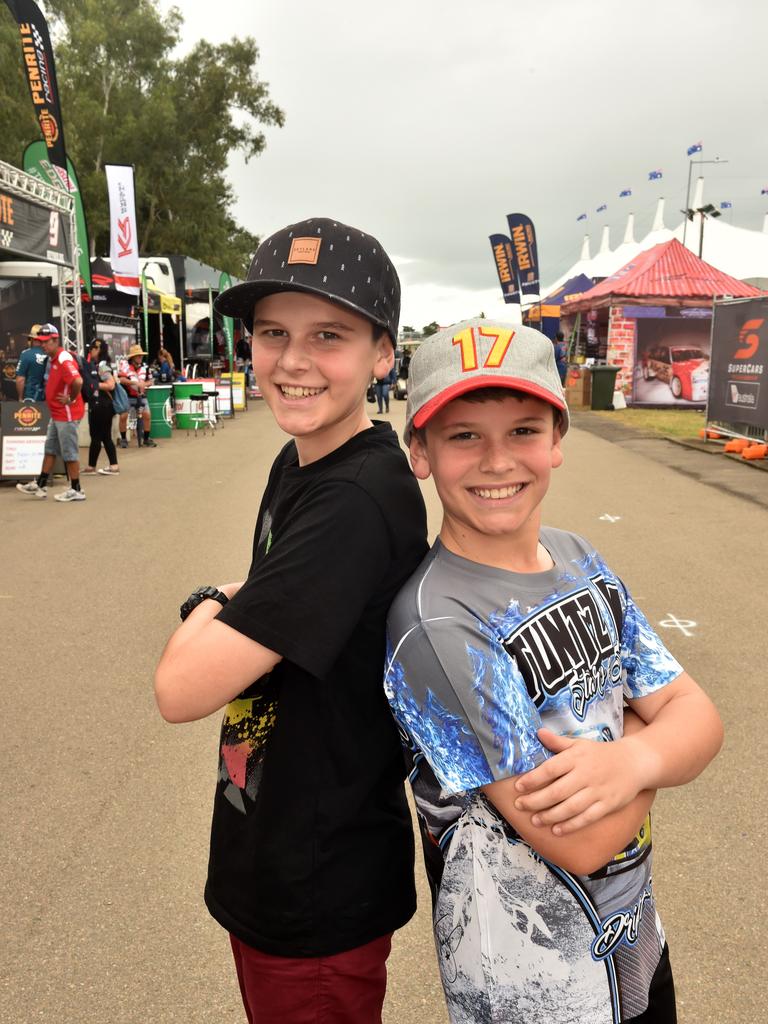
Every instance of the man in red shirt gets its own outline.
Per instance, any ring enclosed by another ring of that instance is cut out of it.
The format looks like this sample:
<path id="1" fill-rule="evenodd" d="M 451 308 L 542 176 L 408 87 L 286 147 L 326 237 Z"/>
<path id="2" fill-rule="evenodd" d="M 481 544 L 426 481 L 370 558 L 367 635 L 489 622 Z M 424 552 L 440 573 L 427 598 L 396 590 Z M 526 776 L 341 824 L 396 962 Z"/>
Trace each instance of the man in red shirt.
<path id="1" fill-rule="evenodd" d="M 51 416 L 46 437 L 42 470 L 36 481 L 16 485 L 18 491 L 40 499 L 46 498 L 48 479 L 54 465 L 56 456 L 60 455 L 65 463 L 70 484 L 67 490 L 55 496 L 55 500 L 68 502 L 84 500 L 86 496 L 80 489 L 79 469 L 78 426 L 84 414 L 84 404 L 81 392 L 83 382 L 75 357 L 61 346 L 59 331 L 53 324 L 45 324 L 40 328 L 37 337 L 48 357 L 48 373 L 45 391 L 46 402 Z"/>

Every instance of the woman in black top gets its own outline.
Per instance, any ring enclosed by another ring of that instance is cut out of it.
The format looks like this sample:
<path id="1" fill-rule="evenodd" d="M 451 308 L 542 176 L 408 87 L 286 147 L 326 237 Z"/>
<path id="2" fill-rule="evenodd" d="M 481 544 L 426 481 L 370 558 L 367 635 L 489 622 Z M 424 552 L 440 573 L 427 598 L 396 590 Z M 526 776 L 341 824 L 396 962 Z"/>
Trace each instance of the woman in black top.
<path id="1" fill-rule="evenodd" d="M 115 386 L 115 382 L 110 363 L 107 342 L 95 339 L 91 346 L 85 367 L 91 381 L 92 397 L 88 405 L 89 428 L 91 437 L 88 461 L 88 466 L 81 471 L 87 474 L 97 473 L 96 465 L 102 444 L 109 460 L 109 466 L 98 470 L 102 475 L 115 475 L 119 473 L 119 469 L 116 451 L 112 436 L 112 418 L 115 414 L 111 395 Z"/>

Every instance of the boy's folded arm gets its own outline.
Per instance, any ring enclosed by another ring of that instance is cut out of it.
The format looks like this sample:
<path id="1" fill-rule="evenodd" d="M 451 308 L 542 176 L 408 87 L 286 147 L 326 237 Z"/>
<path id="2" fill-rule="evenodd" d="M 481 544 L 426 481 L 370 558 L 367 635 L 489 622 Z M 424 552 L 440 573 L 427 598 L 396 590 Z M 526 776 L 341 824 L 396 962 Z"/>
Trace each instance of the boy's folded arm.
<path id="1" fill-rule="evenodd" d="M 519 794 L 515 788 L 516 776 L 481 787 L 482 791 L 499 812 L 530 846 L 544 858 L 572 873 L 582 875 L 589 874 L 601 868 L 629 844 L 639 831 L 649 812 L 655 793 L 651 791 L 643 791 L 620 810 L 607 815 L 595 824 L 586 826 L 573 835 L 554 835 L 550 829 L 538 827 L 532 823 L 530 813 L 518 809 L 515 805 Z"/>
<path id="2" fill-rule="evenodd" d="M 708 696 L 687 673 L 683 672 L 672 682 L 647 696 L 628 700 L 631 707 L 647 725 L 626 741 L 642 765 L 643 781 L 646 786 L 658 788 L 682 785 L 695 779 L 716 755 L 723 742 L 723 728 L 719 713 Z"/>
<path id="3" fill-rule="evenodd" d="M 282 660 L 281 656 L 215 618 L 221 608 L 217 602 L 209 600 L 197 606 L 171 637 L 162 655 L 155 674 L 155 696 L 161 714 L 169 722 L 187 722 L 203 718 L 226 705 L 255 681 L 268 673 Z"/>
<path id="4" fill-rule="evenodd" d="M 541 742 L 557 755 L 517 780 L 518 809 L 536 813 L 536 824 L 555 826 L 563 835 L 598 821 L 604 814 L 617 810 L 639 791 L 683 784 L 696 777 L 716 754 L 722 742 L 722 725 L 714 705 L 689 675 L 683 673 L 674 680 L 647 697 L 631 699 L 623 738 L 608 744 L 557 736 L 548 730 L 539 732 Z M 632 711 L 644 723 L 640 729 L 634 724 Z"/>

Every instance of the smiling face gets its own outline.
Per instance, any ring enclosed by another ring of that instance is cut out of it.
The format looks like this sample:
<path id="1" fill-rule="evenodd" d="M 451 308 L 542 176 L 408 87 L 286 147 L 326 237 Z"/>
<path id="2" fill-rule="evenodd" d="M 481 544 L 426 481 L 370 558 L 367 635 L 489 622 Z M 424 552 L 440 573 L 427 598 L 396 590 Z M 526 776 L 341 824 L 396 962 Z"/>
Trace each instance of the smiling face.
<path id="1" fill-rule="evenodd" d="M 262 394 L 282 430 L 295 437 L 301 465 L 314 461 L 334 450 L 355 434 L 372 425 L 365 411 L 365 393 L 372 376 L 384 377 L 395 360 L 392 345 L 387 334 L 374 341 L 372 324 L 368 319 L 324 298 L 301 292 L 280 292 L 256 301 L 251 343 L 253 371 Z"/>
<path id="2" fill-rule="evenodd" d="M 562 463 L 559 428 L 554 424 L 554 408 L 541 399 L 509 395 L 500 399 L 483 401 L 454 400 L 437 413 L 424 428 L 412 437 L 410 446 L 412 466 L 417 477 L 424 480 L 432 474 L 444 510 L 441 540 L 450 550 L 474 561 L 520 571 L 534 571 L 541 567 L 537 562 L 541 503 L 548 489 L 551 471 Z"/>

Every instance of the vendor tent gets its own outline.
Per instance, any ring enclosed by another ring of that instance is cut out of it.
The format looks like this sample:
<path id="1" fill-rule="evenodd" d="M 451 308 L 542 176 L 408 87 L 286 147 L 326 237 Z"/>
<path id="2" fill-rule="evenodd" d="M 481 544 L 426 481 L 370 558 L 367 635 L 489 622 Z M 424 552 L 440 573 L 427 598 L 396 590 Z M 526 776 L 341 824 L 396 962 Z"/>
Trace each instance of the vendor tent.
<path id="1" fill-rule="evenodd" d="M 706 263 L 673 238 L 640 253 L 613 274 L 576 299 L 564 305 L 562 311 L 565 317 L 585 312 L 600 354 L 618 369 L 617 386 L 635 405 L 703 406 L 707 396 L 712 307 L 715 298 L 747 298 L 761 294 L 758 289 Z"/>
<path id="2" fill-rule="evenodd" d="M 665 298 L 679 305 L 700 305 L 705 302 L 710 303 L 715 296 L 746 297 L 762 294 L 759 289 L 717 269 L 699 258 L 674 238 L 639 254 L 610 276 L 564 307 L 564 313 L 572 313 L 614 304 L 627 299 L 633 304 L 649 303 L 663 306 Z"/>
<path id="3" fill-rule="evenodd" d="M 566 282 L 555 291 L 543 298 L 541 303 L 530 308 L 525 312 L 524 322 L 537 327 L 550 338 L 554 339 L 557 332 L 560 328 L 561 307 L 565 302 L 574 301 L 584 292 L 592 288 L 593 284 L 592 279 L 583 274 L 578 274 Z"/>

